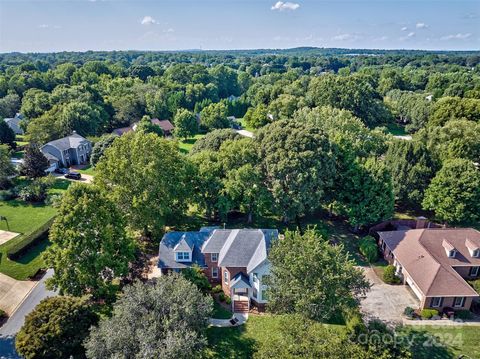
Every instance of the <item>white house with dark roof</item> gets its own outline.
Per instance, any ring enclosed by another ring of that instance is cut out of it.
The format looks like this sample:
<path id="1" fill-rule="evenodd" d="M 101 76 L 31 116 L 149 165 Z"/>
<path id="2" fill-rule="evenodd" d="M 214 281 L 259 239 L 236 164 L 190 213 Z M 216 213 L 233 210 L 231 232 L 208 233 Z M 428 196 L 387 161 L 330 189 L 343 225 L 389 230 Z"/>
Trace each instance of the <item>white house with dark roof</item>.
<path id="1" fill-rule="evenodd" d="M 160 244 L 158 266 L 163 274 L 173 271 L 179 271 L 197 264 L 202 269 L 212 285 L 221 284 L 224 293 L 232 299 L 232 311 L 237 312 L 247 312 L 253 303 L 259 310 L 263 310 L 268 300 L 266 293 L 266 281 L 270 272 L 270 264 L 268 260 L 268 253 L 272 240 L 278 238 L 278 230 L 272 229 L 220 229 L 213 227 L 206 227 L 197 232 L 169 232 L 164 235 Z"/>
<path id="2" fill-rule="evenodd" d="M 41 149 L 42 152 L 49 161 L 50 166 L 59 167 L 69 167 L 72 165 L 79 165 L 88 163 L 89 158 L 92 150 L 92 143 L 74 131 L 72 135 L 46 143 Z"/>

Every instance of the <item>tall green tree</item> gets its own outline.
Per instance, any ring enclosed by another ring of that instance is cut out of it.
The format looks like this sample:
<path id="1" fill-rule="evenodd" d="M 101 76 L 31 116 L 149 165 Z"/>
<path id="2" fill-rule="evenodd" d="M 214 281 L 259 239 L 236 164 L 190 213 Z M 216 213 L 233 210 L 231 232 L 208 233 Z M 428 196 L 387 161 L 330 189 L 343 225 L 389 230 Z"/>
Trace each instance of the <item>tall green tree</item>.
<path id="1" fill-rule="evenodd" d="M 480 99 L 474 99 L 455 97 L 443 97 L 436 102 L 433 106 L 429 118 L 428 124 L 431 125 L 442 126 L 449 121 L 456 120 L 460 120 L 479 121 L 480 117 Z"/>
<path id="2" fill-rule="evenodd" d="M 295 121 L 280 120 L 264 127 L 258 134 L 258 146 L 262 172 L 265 174 L 267 187 L 271 193 L 276 210 L 286 222 L 293 218 L 297 218 L 302 215 L 311 212 L 319 207 L 324 199 L 326 191 L 333 185 L 336 174 L 336 166 L 335 162 L 337 151 L 336 146 L 332 145 L 322 130 L 312 124 Z"/>
<path id="3" fill-rule="evenodd" d="M 15 170 L 13 166 L 10 161 L 10 155 L 9 157 L 10 149 L 5 145 L 0 145 L 0 189 L 5 189 L 11 186 L 11 182 L 8 177 L 15 175 Z"/>
<path id="4" fill-rule="evenodd" d="M 84 353 L 83 342 L 88 336 L 90 327 L 97 323 L 98 319 L 96 314 L 92 310 L 91 306 L 85 298 L 66 297 L 62 296 L 50 297 L 43 300 L 37 305 L 33 311 L 26 316 L 24 324 L 15 338 L 15 344 L 17 352 L 24 358 L 29 359 L 84 358 Z"/>
<path id="5" fill-rule="evenodd" d="M 273 243 L 269 257 L 272 266 L 268 290 L 269 296 L 268 308 L 277 313 L 297 313 L 307 318 L 324 322 L 357 307 L 360 297 L 366 293 L 370 286 L 363 274 L 362 270 L 357 268 L 342 245 L 333 246 L 315 230 L 309 229 L 302 235 L 297 232 L 287 232 L 284 238 Z"/>
<path id="6" fill-rule="evenodd" d="M 218 151 L 223 143 L 228 140 L 233 140 L 241 138 L 239 134 L 232 129 L 218 129 L 210 132 L 206 134 L 206 136 L 196 141 L 189 154 L 194 154 L 206 150 L 214 151 L 214 152 Z"/>
<path id="7" fill-rule="evenodd" d="M 394 193 L 396 198 L 400 204 L 409 206 L 420 207 L 424 196 L 424 193 L 435 173 L 435 163 L 432 159 L 429 152 L 424 144 L 418 141 L 413 141 L 397 140 L 391 142 L 385 156 L 385 164 L 392 177 Z"/>
<path id="8" fill-rule="evenodd" d="M 96 166 L 96 165 L 99 161 L 105 152 L 105 150 L 111 146 L 113 142 L 118 136 L 112 134 L 108 134 L 103 136 L 102 136 L 93 146 L 90 158 L 90 163 L 92 166 Z"/>
<path id="9" fill-rule="evenodd" d="M 471 160 L 463 159 L 453 159 L 444 163 L 443 167 L 439 170 L 431 182 L 425 193 L 423 204 L 423 208 L 434 211 L 436 219 L 454 224 L 465 222 L 470 222 L 477 221 L 480 217 L 480 171 Z"/>
<path id="10" fill-rule="evenodd" d="M 354 160 L 346 165 L 348 169 L 343 178 L 344 180 L 337 194 L 340 204 L 341 212 L 347 216 L 349 222 L 358 230 L 359 227 L 379 221 L 391 218 L 394 211 L 394 196 L 391 176 L 383 162 L 374 158 L 370 158 L 366 160 Z"/>
<path id="11" fill-rule="evenodd" d="M 186 139 L 195 136 L 198 131 L 198 122 L 196 117 L 193 112 L 189 111 L 185 109 L 179 109 L 175 115 L 174 120 L 174 125 L 175 127 L 174 132 L 175 136 Z"/>
<path id="12" fill-rule="evenodd" d="M 23 162 L 20 168 L 21 173 L 25 175 L 30 178 L 34 178 L 41 177 L 46 175 L 45 171 L 49 166 L 48 160 L 43 154 L 40 149 L 39 145 L 34 143 L 29 143 L 25 148 Z"/>
<path id="13" fill-rule="evenodd" d="M 151 133 L 131 132 L 120 137 L 106 150 L 102 158 L 96 167 L 95 183 L 99 185 L 120 208 L 131 228 L 142 231 L 146 235 L 159 235 L 163 230 L 165 224 L 168 220 L 184 211 L 192 189 L 190 172 L 191 167 L 186 157 L 180 154 L 175 143 Z"/>
<path id="14" fill-rule="evenodd" d="M 136 126 L 135 131 L 139 132 L 148 133 L 153 133 L 159 136 L 164 136 L 164 133 L 161 127 L 151 122 L 151 118 L 148 116 L 143 116 L 143 117 Z"/>
<path id="15" fill-rule="evenodd" d="M 79 184 L 72 184 L 64 195 L 56 218 L 51 228 L 49 238 L 52 244 L 44 254 L 45 262 L 48 267 L 54 269 L 54 276 L 46 282 L 50 288 L 58 289 L 60 293 L 78 296 L 90 294 L 97 298 L 107 298 L 111 296 L 115 289 L 114 281 L 125 277 L 128 272 L 129 264 L 134 258 L 134 241 L 126 234 L 124 221 L 115 204 L 111 201 L 95 186 Z"/>
<path id="16" fill-rule="evenodd" d="M 231 127 L 228 119 L 227 118 L 228 114 L 226 105 L 222 102 L 218 102 L 220 103 L 211 104 L 204 108 L 200 113 L 201 125 L 208 129 L 218 129 Z"/>
<path id="17" fill-rule="evenodd" d="M 0 145 L 3 144 L 7 145 L 13 148 L 16 146 L 15 140 L 16 136 L 13 130 L 9 127 L 7 123 L 2 120 L 4 119 L 0 119 Z"/>
<path id="18" fill-rule="evenodd" d="M 213 308 L 211 297 L 203 295 L 195 285 L 178 274 L 159 277 L 154 284 L 145 284 L 138 282 L 124 288 L 123 294 L 115 303 L 112 317 L 101 320 L 98 327 L 92 329 L 89 339 L 85 342 L 86 354 L 89 359 L 112 358 L 160 358 L 164 359 L 189 358 L 203 349 L 207 343 L 205 335 L 209 317 Z"/>

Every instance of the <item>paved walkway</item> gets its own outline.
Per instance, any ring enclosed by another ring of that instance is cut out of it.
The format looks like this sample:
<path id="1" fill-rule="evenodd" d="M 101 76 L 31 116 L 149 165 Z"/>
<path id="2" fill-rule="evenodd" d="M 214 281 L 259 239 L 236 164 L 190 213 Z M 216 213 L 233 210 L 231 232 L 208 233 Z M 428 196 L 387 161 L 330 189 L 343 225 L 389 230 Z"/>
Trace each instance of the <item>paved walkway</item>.
<path id="1" fill-rule="evenodd" d="M 431 320 L 413 320 L 403 319 L 403 325 L 420 326 L 452 326 L 456 327 L 467 326 L 475 326 L 480 327 L 480 321 L 473 321 L 451 320 L 447 319 Z"/>
<path id="2" fill-rule="evenodd" d="M 361 309 L 367 318 L 377 318 L 388 323 L 402 323 L 404 310 L 407 306 L 415 309 L 419 307 L 419 302 L 408 289 L 406 285 L 390 285 L 383 282 L 375 273 L 371 267 L 362 267 L 366 277 L 372 285 L 370 290 L 361 302 Z"/>
<path id="3" fill-rule="evenodd" d="M 210 324 L 211 326 L 220 327 L 230 327 L 239 326 L 243 324 L 247 321 L 248 317 L 248 313 L 234 313 L 233 317 L 238 319 L 239 321 L 235 324 L 230 323 L 230 319 L 220 319 L 210 318 Z"/>
<path id="4" fill-rule="evenodd" d="M 8 315 L 11 315 L 26 296 L 30 292 L 37 282 L 31 281 L 19 281 L 12 278 L 4 274 L 0 273 L 0 309 L 4 310 Z"/>
<path id="5" fill-rule="evenodd" d="M 45 280 L 49 278 L 53 275 L 53 270 L 48 270 L 44 277 L 33 287 L 31 291 L 24 299 L 8 320 L 0 329 L 0 359 L 20 359 L 15 350 L 15 336 L 24 324 L 25 318 L 35 307 L 40 301 L 47 297 L 56 295 L 56 292 L 48 291 L 45 286 Z"/>

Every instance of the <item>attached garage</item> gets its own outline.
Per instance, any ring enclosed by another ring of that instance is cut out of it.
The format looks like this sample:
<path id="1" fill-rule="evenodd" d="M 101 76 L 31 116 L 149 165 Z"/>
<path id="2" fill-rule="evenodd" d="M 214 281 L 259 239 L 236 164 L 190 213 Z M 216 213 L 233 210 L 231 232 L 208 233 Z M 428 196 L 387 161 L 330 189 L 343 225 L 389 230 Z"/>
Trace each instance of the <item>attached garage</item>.
<path id="1" fill-rule="evenodd" d="M 418 288 L 415 284 L 411 279 L 411 278 L 407 276 L 406 278 L 406 282 L 410 287 L 419 300 L 422 301 L 423 297 L 423 296 Z"/>

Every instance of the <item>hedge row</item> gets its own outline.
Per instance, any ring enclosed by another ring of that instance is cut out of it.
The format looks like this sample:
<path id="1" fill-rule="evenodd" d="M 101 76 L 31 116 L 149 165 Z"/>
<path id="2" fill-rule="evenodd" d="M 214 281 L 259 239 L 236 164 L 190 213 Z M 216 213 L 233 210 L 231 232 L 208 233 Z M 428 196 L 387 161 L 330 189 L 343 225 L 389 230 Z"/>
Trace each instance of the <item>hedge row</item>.
<path id="1" fill-rule="evenodd" d="M 19 258 L 24 254 L 33 246 L 42 240 L 48 238 L 48 232 L 55 218 L 52 218 L 43 225 L 38 228 L 34 231 L 27 234 L 23 234 L 20 239 L 7 250 L 7 257 L 11 260 L 15 260 Z"/>

